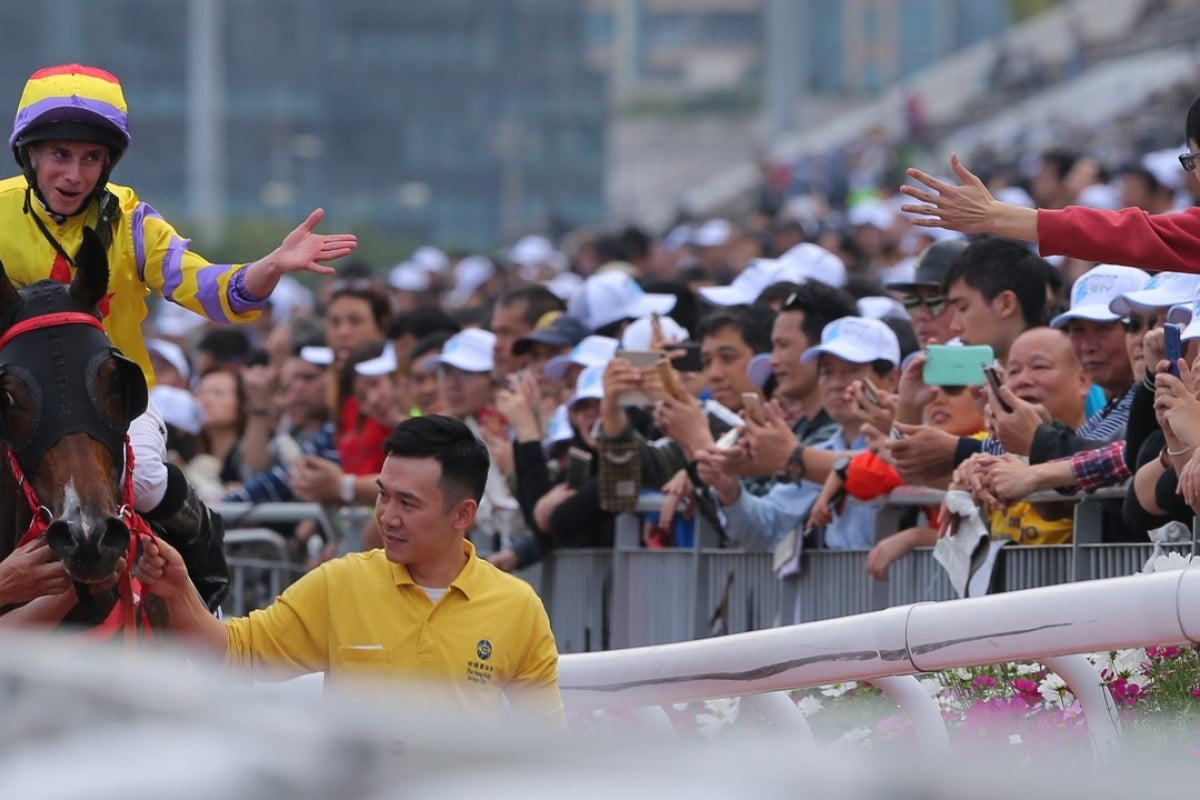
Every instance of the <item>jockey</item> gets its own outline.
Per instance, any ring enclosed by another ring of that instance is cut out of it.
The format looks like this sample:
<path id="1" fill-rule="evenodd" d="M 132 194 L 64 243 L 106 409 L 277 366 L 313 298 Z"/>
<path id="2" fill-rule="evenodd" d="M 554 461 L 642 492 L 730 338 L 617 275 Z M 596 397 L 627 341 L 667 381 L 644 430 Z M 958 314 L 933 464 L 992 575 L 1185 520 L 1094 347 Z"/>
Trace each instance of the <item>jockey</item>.
<path id="1" fill-rule="evenodd" d="M 217 322 L 238 323 L 256 319 L 282 274 L 305 271 L 327 274 L 334 270 L 320 263 L 345 256 L 357 246 L 352 234 L 323 235 L 312 232 L 324 213 L 317 209 L 271 253 L 251 263 L 214 265 L 189 249 L 189 242 L 130 188 L 109 183 L 109 175 L 130 144 L 126 101 L 118 78 L 100 69 L 73 64 L 40 69 L 28 79 L 21 96 L 9 142 L 22 174 L 0 181 L 0 259 L 10 280 L 18 288 L 49 278 L 69 283 L 85 226 L 95 229 L 105 244 L 109 263 L 109 294 L 99 306 L 108 336 L 123 353 L 140 364 L 151 388 L 155 379 L 140 327 L 147 314 L 146 297 L 150 291 Z M 215 611 L 229 586 L 221 520 L 204 505 L 179 469 L 165 463 L 165 426 L 152 402 L 145 413 L 131 422 L 129 433 L 134 454 L 135 508 L 160 526 L 169 542 L 182 551 L 193 580 L 210 610 Z"/>

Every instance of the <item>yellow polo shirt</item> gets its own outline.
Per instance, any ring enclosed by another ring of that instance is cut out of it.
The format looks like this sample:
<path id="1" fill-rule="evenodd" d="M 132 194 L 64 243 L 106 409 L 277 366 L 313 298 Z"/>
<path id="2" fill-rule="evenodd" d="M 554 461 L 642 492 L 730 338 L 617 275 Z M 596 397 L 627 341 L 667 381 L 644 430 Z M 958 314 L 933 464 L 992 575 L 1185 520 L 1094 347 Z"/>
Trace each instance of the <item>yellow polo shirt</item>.
<path id="1" fill-rule="evenodd" d="M 405 566 L 390 562 L 381 548 L 329 561 L 302 577 L 265 609 L 226 622 L 228 637 L 227 662 L 262 678 L 325 671 L 328 680 L 384 676 L 430 680 L 432 690 L 448 690 L 447 699 L 474 716 L 494 720 L 500 719 L 502 691 L 519 714 L 539 718 L 561 716 L 562 706 L 557 680 L 557 650 L 543 604 L 530 585 L 477 558 L 472 544 L 463 541 L 468 562 L 436 605 L 413 580 Z"/>

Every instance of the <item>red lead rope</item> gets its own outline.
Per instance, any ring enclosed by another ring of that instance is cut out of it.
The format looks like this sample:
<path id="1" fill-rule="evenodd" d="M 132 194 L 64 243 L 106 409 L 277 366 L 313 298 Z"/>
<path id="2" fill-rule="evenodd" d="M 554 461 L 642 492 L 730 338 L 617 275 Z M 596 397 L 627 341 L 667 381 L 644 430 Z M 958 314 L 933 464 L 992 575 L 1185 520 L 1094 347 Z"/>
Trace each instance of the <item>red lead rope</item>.
<path id="1" fill-rule="evenodd" d="M 146 634 L 150 634 L 150 627 L 142 612 L 142 587 L 140 582 L 131 575 L 138 553 L 138 545 L 142 535 L 154 536 L 153 531 L 141 516 L 134 511 L 133 482 L 134 457 L 131 443 L 126 435 L 121 517 L 130 531 L 129 547 L 126 554 L 126 564 L 118 579 L 118 601 L 104 621 L 86 632 L 89 638 L 107 639 L 114 635 L 119 627 L 123 630 L 126 644 L 136 644 L 139 615 L 143 618 L 143 627 Z M 21 546 L 43 535 L 48 527 L 50 511 L 42 503 L 21 469 L 11 448 L 7 448 L 7 457 L 12 474 L 22 489 L 32 514 L 31 524 L 17 546 Z M 0 350 L 2 348 L 9 336 L 0 338 Z"/>

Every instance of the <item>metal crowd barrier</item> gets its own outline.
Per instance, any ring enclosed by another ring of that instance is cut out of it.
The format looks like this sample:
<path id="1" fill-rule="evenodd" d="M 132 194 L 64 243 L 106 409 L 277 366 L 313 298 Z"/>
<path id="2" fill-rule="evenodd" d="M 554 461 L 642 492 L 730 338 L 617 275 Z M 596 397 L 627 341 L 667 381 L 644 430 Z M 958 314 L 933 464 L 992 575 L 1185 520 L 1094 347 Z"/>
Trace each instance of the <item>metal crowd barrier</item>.
<path id="1" fill-rule="evenodd" d="M 720 548 L 715 532 L 701 521 L 693 547 L 649 550 L 641 545 L 642 519 L 637 513 L 617 515 L 613 550 L 560 550 L 519 574 L 536 588 L 546 605 L 561 653 L 587 652 L 691 640 L 845 616 L 918 602 L 953 599 L 956 595 L 930 548 L 919 548 L 890 566 L 888 581 L 877 581 L 866 573 L 867 550 L 808 550 L 800 576 L 780 580 L 772 570 L 772 554 Z M 328 538 L 345 542 L 339 515 L 313 503 L 269 503 L 265 504 L 220 504 L 215 507 L 226 520 L 228 555 L 234 580 L 225 612 L 237 615 L 267 604 L 305 570 L 289 555 L 284 537 L 260 526 L 313 519 Z M 1074 503 L 1075 532 L 1071 545 L 1005 547 L 1001 589 L 1009 591 L 1097 578 L 1118 577 L 1138 572 L 1154 551 L 1153 544 L 1100 544 L 1101 503 L 1123 497 L 1123 488 L 1076 496 L 1041 493 L 1030 500 Z M 894 533 L 906 508 L 938 505 L 941 491 L 902 486 L 877 504 L 875 541 Z M 647 494 L 639 499 L 638 512 L 658 512 L 662 495 Z M 1165 546 L 1163 550 L 1196 551 L 1194 541 Z"/>
<path id="2" fill-rule="evenodd" d="M 294 557 L 287 537 L 265 525 L 291 525 L 307 520 L 315 521 L 327 541 L 340 541 L 345 537 L 338 523 L 323 505 L 312 503 L 218 503 L 211 507 L 222 516 L 225 526 L 225 551 L 230 570 L 230 591 L 221 609 L 226 616 L 240 616 L 258 608 L 263 608 L 306 571 L 305 564 Z"/>
<path id="3" fill-rule="evenodd" d="M 523 574 L 538 590 L 546 606 L 562 652 L 569 653 L 670 643 L 845 616 L 918 602 L 954 599 L 956 595 L 943 568 L 933 559 L 932 548 L 919 548 L 891 565 L 887 582 L 876 580 L 866 573 L 867 550 L 805 552 L 805 566 L 797 578 L 780 580 L 772 570 L 772 554 L 719 548 L 713 530 L 699 524 L 695 547 L 654 550 L 641 546 L 641 516 L 631 513 L 617 516 L 614 550 L 554 551 L 536 571 Z M 1124 489 L 1117 488 L 1086 495 L 1037 494 L 1028 499 L 1074 504 L 1075 533 L 1070 545 L 1007 547 L 1003 552 L 1002 590 L 1011 591 L 1091 579 L 1125 576 L 1140 571 L 1155 550 L 1153 544 L 1100 544 L 1102 503 L 1123 497 Z M 895 532 L 905 507 L 939 505 L 941 491 L 905 487 L 880 500 L 876 521 L 876 541 Z M 638 513 L 658 511 L 662 496 L 646 494 L 639 499 Z M 1194 552 L 1194 541 L 1162 546 L 1164 551 Z"/>

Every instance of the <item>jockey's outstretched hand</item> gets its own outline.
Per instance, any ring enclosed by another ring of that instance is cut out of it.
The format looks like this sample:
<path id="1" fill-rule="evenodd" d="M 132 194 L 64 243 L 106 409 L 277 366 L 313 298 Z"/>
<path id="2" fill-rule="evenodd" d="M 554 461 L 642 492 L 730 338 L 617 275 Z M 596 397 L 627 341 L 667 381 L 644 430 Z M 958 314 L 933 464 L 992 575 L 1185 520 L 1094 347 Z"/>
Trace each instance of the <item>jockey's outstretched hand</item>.
<path id="1" fill-rule="evenodd" d="M 140 580 L 146 593 L 167 599 L 178 597 L 183 593 L 195 593 L 194 589 L 188 575 L 186 566 L 180 553 L 161 538 L 145 536 L 142 539 L 142 552 L 135 567 L 133 575 Z"/>
<path id="2" fill-rule="evenodd" d="M 305 271 L 325 275 L 332 274 L 336 271 L 327 262 L 337 260 L 353 252 L 357 246 L 357 235 L 348 233 L 328 234 L 315 233 L 314 228 L 323 220 L 325 213 L 323 209 L 316 209 L 299 225 L 288 234 L 276 249 L 264 257 L 247 265 L 245 276 L 245 288 L 256 297 L 268 297 L 283 275 Z"/>

